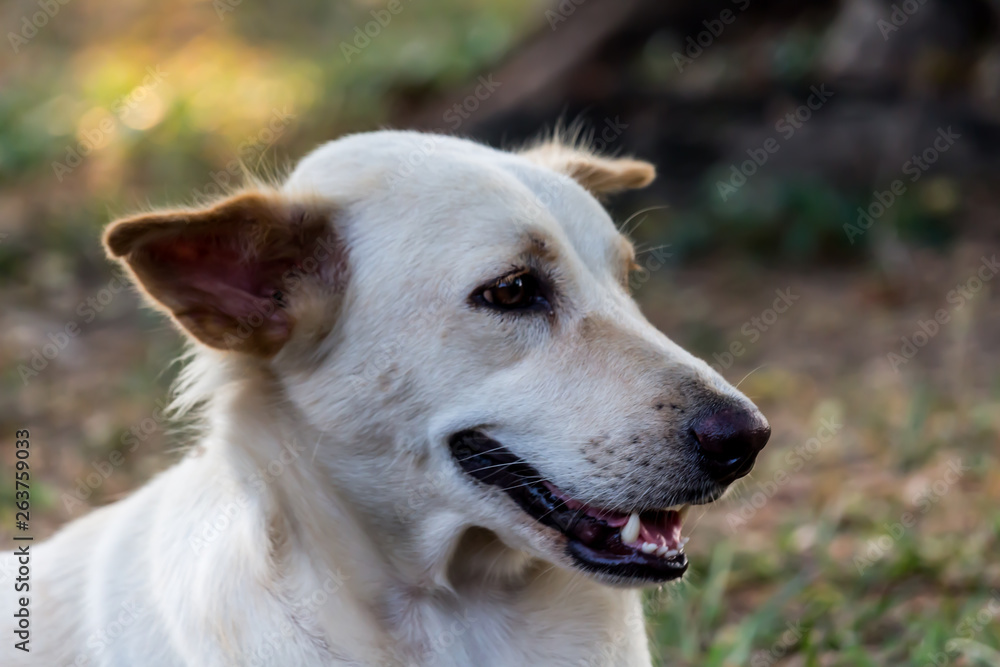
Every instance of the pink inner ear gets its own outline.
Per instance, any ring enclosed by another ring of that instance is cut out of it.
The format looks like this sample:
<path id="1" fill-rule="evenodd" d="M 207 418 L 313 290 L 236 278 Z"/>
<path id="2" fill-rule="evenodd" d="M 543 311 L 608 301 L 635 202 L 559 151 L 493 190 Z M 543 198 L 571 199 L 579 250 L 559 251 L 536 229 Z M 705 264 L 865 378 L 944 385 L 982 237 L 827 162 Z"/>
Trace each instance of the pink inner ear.
<path id="1" fill-rule="evenodd" d="M 266 328 L 268 338 L 288 336 L 291 324 L 287 314 L 273 298 L 274 293 L 282 290 L 282 276 L 296 265 L 291 257 L 267 257 L 243 251 L 238 238 L 210 233 L 190 233 L 182 237 L 174 236 L 151 242 L 144 249 L 150 267 L 154 267 L 163 294 L 156 294 L 179 316 L 212 317 L 220 327 L 247 322 Z"/>

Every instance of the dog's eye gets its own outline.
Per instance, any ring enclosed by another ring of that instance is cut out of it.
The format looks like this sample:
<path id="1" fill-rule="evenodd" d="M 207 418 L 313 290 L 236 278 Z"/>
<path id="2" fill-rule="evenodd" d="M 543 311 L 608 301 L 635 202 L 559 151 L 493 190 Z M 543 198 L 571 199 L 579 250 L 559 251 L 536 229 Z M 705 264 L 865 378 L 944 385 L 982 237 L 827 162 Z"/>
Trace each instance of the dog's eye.
<path id="1" fill-rule="evenodd" d="M 478 301 L 490 307 L 506 311 L 543 309 L 548 310 L 550 305 L 543 295 L 540 283 L 536 277 L 529 272 L 508 275 L 481 289 L 476 296 Z"/>

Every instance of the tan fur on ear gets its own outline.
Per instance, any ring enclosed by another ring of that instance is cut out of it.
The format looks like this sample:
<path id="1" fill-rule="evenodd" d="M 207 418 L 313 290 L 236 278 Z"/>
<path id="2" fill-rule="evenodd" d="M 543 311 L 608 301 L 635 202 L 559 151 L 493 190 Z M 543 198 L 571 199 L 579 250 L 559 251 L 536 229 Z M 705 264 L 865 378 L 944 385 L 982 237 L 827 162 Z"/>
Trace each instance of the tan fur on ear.
<path id="1" fill-rule="evenodd" d="M 177 209 L 145 213 L 114 222 L 104 231 L 103 242 L 109 257 L 123 263 L 152 304 L 167 313 L 194 338 L 213 348 L 239 351 L 263 357 L 274 356 L 289 339 L 298 319 L 294 294 L 305 281 L 332 286 L 342 279 L 346 264 L 343 248 L 329 226 L 331 207 L 326 204 L 293 202 L 276 193 L 249 191 L 229 197 L 203 209 Z"/>
<path id="2" fill-rule="evenodd" d="M 586 149 L 566 144 L 558 139 L 550 140 L 526 150 L 521 155 L 536 163 L 571 177 L 596 196 L 614 193 L 627 189 L 641 188 L 650 184 L 655 179 L 655 167 L 648 162 L 627 158 L 601 157 Z"/>
<path id="3" fill-rule="evenodd" d="M 168 209 L 135 215 L 113 222 L 105 229 L 102 240 L 109 259 L 127 258 L 129 254 L 165 234 L 177 234 L 185 226 L 187 232 L 234 225 L 242 227 L 244 234 L 261 233 L 269 227 L 281 227 L 282 209 L 289 207 L 278 196 L 253 191 L 242 193 L 215 203 L 207 208 L 199 209 Z"/>

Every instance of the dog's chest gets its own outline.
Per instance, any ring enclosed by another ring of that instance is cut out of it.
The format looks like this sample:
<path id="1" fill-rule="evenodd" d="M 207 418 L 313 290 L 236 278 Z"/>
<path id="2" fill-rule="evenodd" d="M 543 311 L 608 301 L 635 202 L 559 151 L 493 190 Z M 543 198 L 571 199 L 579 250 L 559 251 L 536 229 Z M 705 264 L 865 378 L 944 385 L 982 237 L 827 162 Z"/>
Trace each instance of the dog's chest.
<path id="1" fill-rule="evenodd" d="M 535 590 L 520 591 L 516 596 L 496 591 L 449 601 L 434 600 L 406 601 L 392 625 L 391 634 L 404 664 L 441 667 L 463 666 L 490 667 L 532 665 L 645 666 L 650 664 L 640 597 L 633 591 L 621 591 L 587 584 L 573 588 L 556 590 L 542 582 Z"/>

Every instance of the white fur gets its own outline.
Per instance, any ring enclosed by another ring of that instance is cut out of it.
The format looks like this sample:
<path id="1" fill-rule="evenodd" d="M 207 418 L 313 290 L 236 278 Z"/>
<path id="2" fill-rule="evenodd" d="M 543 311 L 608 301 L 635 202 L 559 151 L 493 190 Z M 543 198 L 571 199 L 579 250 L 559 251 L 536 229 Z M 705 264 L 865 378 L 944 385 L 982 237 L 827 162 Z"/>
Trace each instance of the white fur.
<path id="1" fill-rule="evenodd" d="M 636 436 L 648 452 L 666 423 L 645 407 L 664 395 L 688 407 L 701 399 L 689 388 L 748 402 L 705 364 L 679 348 L 644 319 L 622 283 L 624 242 L 602 207 L 575 181 L 522 157 L 453 138 L 397 132 L 354 135 L 321 147 L 303 160 L 281 188 L 285 196 L 329 199 L 339 210 L 331 222 L 349 247 L 350 281 L 336 325 L 317 345 L 295 344 L 264 363 L 198 345 L 177 397 L 180 412 L 200 407 L 205 433 L 181 461 L 121 502 L 96 510 L 32 549 L 32 653 L 13 651 L 10 631 L 3 631 L 2 664 L 59 666 L 388 665 L 466 666 L 583 665 L 650 665 L 639 589 L 611 586 L 577 570 L 562 552 L 562 537 L 532 520 L 501 492 L 472 481 L 452 461 L 445 439 L 461 428 L 481 427 L 583 501 L 618 507 L 670 499 L 691 468 L 677 444 L 656 445 L 669 470 L 655 474 L 624 462 Z M 465 300 L 472 289 L 507 270 L 528 233 L 540 235 L 554 252 L 565 300 L 553 326 L 536 317 L 514 322 L 468 308 Z M 581 453 L 591 440 L 616 443 L 613 452 L 594 449 L 592 464 Z M 9 627 L 13 608 L 7 580 L 2 615 Z M 12 569 L 10 552 L 3 554 L 2 572 Z"/>

